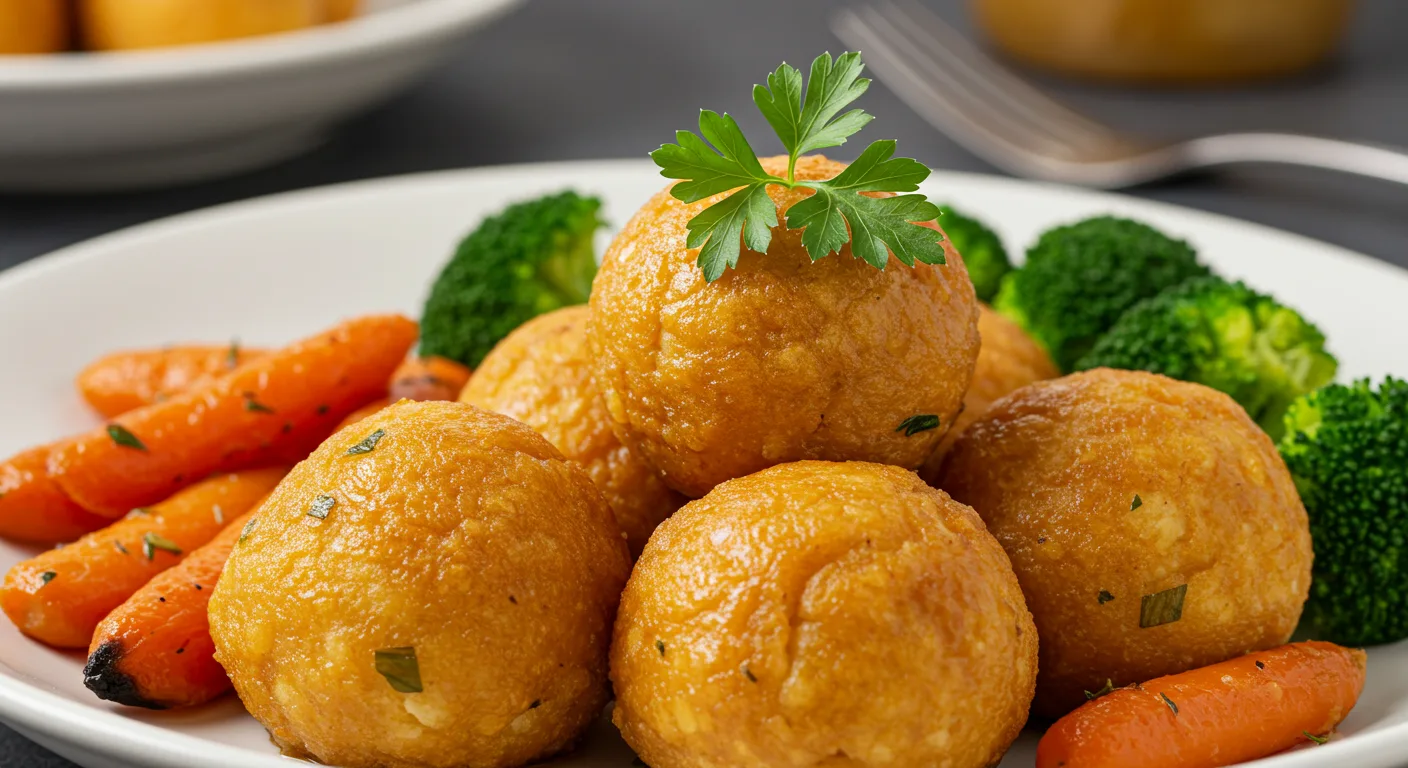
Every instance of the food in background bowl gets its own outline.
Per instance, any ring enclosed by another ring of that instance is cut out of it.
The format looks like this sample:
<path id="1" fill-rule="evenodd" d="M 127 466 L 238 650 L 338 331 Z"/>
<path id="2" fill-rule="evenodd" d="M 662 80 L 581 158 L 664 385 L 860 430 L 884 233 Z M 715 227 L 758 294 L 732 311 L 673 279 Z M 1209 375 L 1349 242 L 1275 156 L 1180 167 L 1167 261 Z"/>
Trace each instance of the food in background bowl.
<path id="1" fill-rule="evenodd" d="M 310 27 L 322 22 L 326 13 L 322 0 L 148 0 L 78 0 L 79 22 L 85 47 L 94 50 L 121 50 L 185 45 L 284 32 Z"/>
<path id="2" fill-rule="evenodd" d="M 64 0 L 0 0 L 0 54 L 32 54 L 56 52 L 67 48 L 69 35 L 68 5 Z"/>
<path id="3" fill-rule="evenodd" d="M 1006 53 L 1023 62 L 1080 77 L 1134 83 L 1184 84 L 1252 79 L 1288 74 L 1319 63 L 1332 53 L 1346 29 L 1354 4 L 1353 0 L 1077 0 L 1057 3 L 1049 0 L 974 0 L 977 21 Z"/>
<path id="4" fill-rule="evenodd" d="M 360 12 L 363 0 L 325 0 L 325 19 L 332 22 L 343 21 L 353 18 Z"/>
<path id="5" fill-rule="evenodd" d="M 857 258 L 847 244 L 836 254 L 816 261 L 804 248 L 801 230 L 774 226 L 767 254 L 751 252 L 715 282 L 707 282 L 687 244 L 687 223 L 717 199 L 685 205 L 666 189 L 649 201 L 611 243 L 593 286 L 589 332 L 596 376 L 620 439 L 654 465 L 672 488 L 696 498 L 720 483 L 776 464 L 803 459 L 864 460 L 917 468 L 933 450 L 959 410 L 978 353 L 977 302 L 961 258 L 950 249 L 948 263 L 905 265 L 892 260 L 882 271 Z M 847 166 L 814 155 L 796 161 L 798 179 L 836 178 Z M 766 193 L 780 215 L 807 197 L 807 190 L 769 187 Z M 762 168 L 776 174 L 788 169 L 787 157 L 762 160 Z M 920 418 L 925 429 L 905 427 Z"/>
<path id="6" fill-rule="evenodd" d="M 1311 546 L 1307 517 L 1288 470 L 1270 440 L 1230 397 L 1209 388 L 1148 373 L 1102 369 L 1030 385 L 1006 397 L 964 431 L 947 457 L 939 485 L 978 513 L 1010 556 L 1040 633 L 1041 659 L 1034 713 L 1052 718 L 1063 715 L 1106 686 L 1130 684 L 1283 644 L 1296 626 L 1310 586 Z"/>
<path id="7" fill-rule="evenodd" d="M 401 402 L 335 434 L 276 488 L 232 553 L 210 604 L 210 625 L 218 656 L 246 706 L 284 750 L 339 765 L 519 766 L 558 751 L 572 743 L 607 703 L 606 653 L 617 600 L 629 571 L 629 555 L 604 499 L 584 473 L 529 428 L 509 418 L 456 402 Z"/>
<path id="8" fill-rule="evenodd" d="M 623 598 L 612 642 L 612 677 L 617 695 L 613 719 L 641 758 L 654 768 L 865 765 L 971 767 L 995 765 L 1025 722 L 1035 680 L 1037 635 L 1007 557 L 973 511 L 922 483 L 913 472 L 878 464 L 805 461 L 775 467 L 722 484 L 663 523 L 635 568 Z"/>

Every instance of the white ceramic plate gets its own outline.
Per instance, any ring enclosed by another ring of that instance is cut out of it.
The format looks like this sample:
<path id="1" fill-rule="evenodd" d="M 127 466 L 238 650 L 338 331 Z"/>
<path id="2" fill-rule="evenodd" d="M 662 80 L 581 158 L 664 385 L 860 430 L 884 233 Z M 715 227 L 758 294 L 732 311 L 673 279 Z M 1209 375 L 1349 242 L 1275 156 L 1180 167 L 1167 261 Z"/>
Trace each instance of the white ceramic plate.
<path id="1" fill-rule="evenodd" d="M 349 315 L 393 309 L 416 315 L 426 289 L 458 238 L 483 216 L 514 200 L 569 186 L 603 196 L 608 219 L 618 226 L 663 182 L 645 161 L 507 167 L 422 175 L 300 192 L 216 208 L 120 232 L 34 261 L 0 275 L 0 356 L 10 374 L 0 378 L 0 455 L 97 424 L 70 386 L 73 374 L 94 357 L 117 348 L 237 337 L 252 344 L 276 344 L 312 333 Z M 1400 341 L 1408 319 L 1408 273 L 1322 243 L 1216 216 L 1115 196 L 971 175 L 937 174 L 924 190 L 995 223 L 1016 252 L 1052 224 L 1108 211 L 1140 218 L 1191 240 L 1218 270 L 1272 292 L 1322 325 L 1342 363 L 1342 377 L 1408 373 L 1408 346 Z M 9 622 L 0 620 L 0 719 L 84 766 L 253 767 L 286 764 L 233 697 L 194 712 L 137 712 L 100 702 L 82 686 L 79 655 L 55 652 L 22 638 Z M 1370 679 L 1359 705 L 1330 744 L 1268 759 L 1256 765 L 1279 768 L 1330 766 L 1384 767 L 1408 761 L 1408 643 L 1370 650 Z M 626 768 L 632 757 L 608 724 L 601 723 L 582 751 L 553 765 L 580 768 Z M 1028 733 L 1002 765 L 1031 766 L 1035 737 Z M 0 543 L 0 567 L 6 568 L 31 552 Z"/>
<path id="2" fill-rule="evenodd" d="M 354 20 L 295 32 L 202 45 L 114 53 L 0 56 L 0 191 L 69 191 L 140 187 L 200 180 L 272 163 L 316 146 L 335 122 L 391 96 L 435 65 L 461 36 L 522 0 L 365 0 L 367 13 Z"/>

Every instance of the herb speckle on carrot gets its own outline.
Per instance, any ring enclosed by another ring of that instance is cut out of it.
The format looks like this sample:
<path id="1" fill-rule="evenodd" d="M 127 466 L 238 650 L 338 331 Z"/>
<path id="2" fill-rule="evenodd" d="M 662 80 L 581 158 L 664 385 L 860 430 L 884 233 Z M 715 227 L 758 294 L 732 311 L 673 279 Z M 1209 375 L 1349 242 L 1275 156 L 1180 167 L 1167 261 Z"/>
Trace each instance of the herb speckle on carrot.
<path id="1" fill-rule="evenodd" d="M 1161 691 L 1159 695 L 1167 706 L 1171 710 L 1175 717 L 1179 714 L 1179 710 L 1177 704 Z"/>
<path id="2" fill-rule="evenodd" d="M 152 532 L 148 532 L 142 537 L 143 552 L 144 556 L 149 560 L 153 559 L 157 550 L 165 551 L 174 555 L 178 555 L 182 554 L 182 550 L 178 545 L 166 538 L 158 534 Z"/>
<path id="3" fill-rule="evenodd" d="M 116 424 L 109 424 L 106 428 L 106 432 L 115 445 L 143 451 L 148 451 L 146 445 L 131 432 L 123 426 Z"/>

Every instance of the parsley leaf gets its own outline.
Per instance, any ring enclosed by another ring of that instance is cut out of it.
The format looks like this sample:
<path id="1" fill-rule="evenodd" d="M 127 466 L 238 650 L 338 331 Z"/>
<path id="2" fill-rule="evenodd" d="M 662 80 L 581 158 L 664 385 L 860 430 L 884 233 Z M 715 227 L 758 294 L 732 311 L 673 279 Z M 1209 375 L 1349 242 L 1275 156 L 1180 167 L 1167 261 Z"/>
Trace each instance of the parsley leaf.
<path id="1" fill-rule="evenodd" d="M 847 52 L 837 58 L 834 64 L 828 54 L 813 60 L 805 102 L 802 97 L 803 82 L 800 71 L 783 63 L 768 79 L 768 86 L 755 85 L 753 95 L 755 104 L 781 140 L 789 155 L 789 178 L 797 156 L 811 151 L 841 145 L 874 118 L 858 108 L 836 118 L 840 110 L 863 95 L 868 88 L 870 80 L 858 77 L 864 66 L 859 52 Z"/>
<path id="2" fill-rule="evenodd" d="M 816 193 L 792 205 L 786 213 L 786 228 L 803 230 L 802 243 L 813 262 L 838 252 L 850 242 L 853 255 L 882 270 L 892 254 L 906 265 L 946 263 L 939 233 L 915 224 L 938 219 L 939 208 L 917 193 L 875 199 L 864 192 L 911 193 L 931 172 L 916 160 L 894 157 L 895 141 L 874 141 L 853 164 L 832 180 L 800 181 L 795 176 L 796 161 L 805 153 L 843 144 L 874 118 L 860 109 L 843 110 L 867 91 L 870 81 L 860 76 L 864 66 L 860 53 L 851 52 L 834 59 L 827 53 L 815 58 L 804 87 L 802 72 L 784 63 L 768 76 L 766 86 L 754 86 L 753 101 L 789 154 L 786 177 L 767 173 L 733 117 L 703 109 L 699 117 L 699 134 L 679 130 L 676 144 L 666 144 L 650 154 L 664 177 L 678 180 L 670 194 L 688 204 L 726 192 L 732 193 L 697 214 L 688 224 L 687 248 L 699 248 L 698 263 L 708 283 L 718 279 L 729 268 L 736 267 L 743 248 L 766 254 L 778 219 L 776 207 L 767 193 L 769 185 L 813 189 Z"/>

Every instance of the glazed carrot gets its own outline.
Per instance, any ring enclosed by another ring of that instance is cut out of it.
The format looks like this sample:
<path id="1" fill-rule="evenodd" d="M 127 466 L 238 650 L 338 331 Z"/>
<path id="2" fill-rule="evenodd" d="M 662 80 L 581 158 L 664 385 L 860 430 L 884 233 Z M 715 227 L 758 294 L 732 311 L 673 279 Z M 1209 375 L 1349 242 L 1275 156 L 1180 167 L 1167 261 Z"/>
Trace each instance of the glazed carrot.
<path id="1" fill-rule="evenodd" d="M 110 354 L 90 364 L 76 377 L 76 384 L 82 396 L 99 414 L 109 418 L 169 398 L 194 386 L 203 385 L 246 362 L 265 356 L 266 351 L 245 349 L 234 343 L 226 345 L 181 346 L 162 349 L 129 351 Z"/>
<path id="2" fill-rule="evenodd" d="M 42 446 L 22 452 L 0 465 L 0 537 L 27 542 L 49 544 L 71 541 L 88 532 L 109 524 L 110 519 L 91 514 L 70 500 L 48 476 L 46 468 L 51 446 Z"/>
<path id="3" fill-rule="evenodd" d="M 24 634 L 55 647 L 88 648 L 97 623 L 157 574 L 180 562 L 186 554 L 210 541 L 234 518 L 244 513 L 276 486 L 287 470 L 279 467 L 219 476 L 202 482 L 151 508 L 135 510 L 122 520 L 85 536 L 75 543 L 17 564 L 7 573 L 0 591 L 0 607 Z"/>
<path id="4" fill-rule="evenodd" d="M 1036 768 L 1212 768 L 1268 756 L 1309 740 L 1318 740 L 1335 728 L 1352 709 L 1365 683 L 1365 652 L 1322 642 L 1305 642 L 1288 645 L 1114 691 L 1091 701 L 1057 721 L 1039 741 Z"/>
<path id="5" fill-rule="evenodd" d="M 134 507 L 150 504 L 207 475 L 303 457 L 320 443 L 346 415 L 384 392 L 387 380 L 416 338 L 417 325 L 399 314 L 352 319 L 324 333 L 244 365 L 209 384 L 118 417 L 111 424 L 57 445 L 50 455 L 49 473 L 70 498 L 94 514 L 116 517 Z"/>
<path id="6" fill-rule="evenodd" d="M 163 709 L 202 704 L 229 690 L 232 685 L 222 667 L 215 660 L 207 613 L 208 602 L 225 563 L 246 525 L 256 514 L 252 512 L 230 522 L 216 538 L 190 554 L 185 560 L 153 578 L 98 624 L 89 648 L 89 658 L 84 670 L 84 684 L 100 698 L 129 706 Z"/>
<path id="7" fill-rule="evenodd" d="M 350 414 L 338 425 L 337 430 L 341 430 L 342 428 L 361 421 L 387 407 L 392 402 L 387 398 L 380 398 L 369 403 Z"/>
<path id="8" fill-rule="evenodd" d="M 471 376 L 470 368 L 442 356 L 408 358 L 394 373 L 389 386 L 390 400 L 394 402 L 404 399 L 421 401 L 434 400 L 455 401 Z"/>

